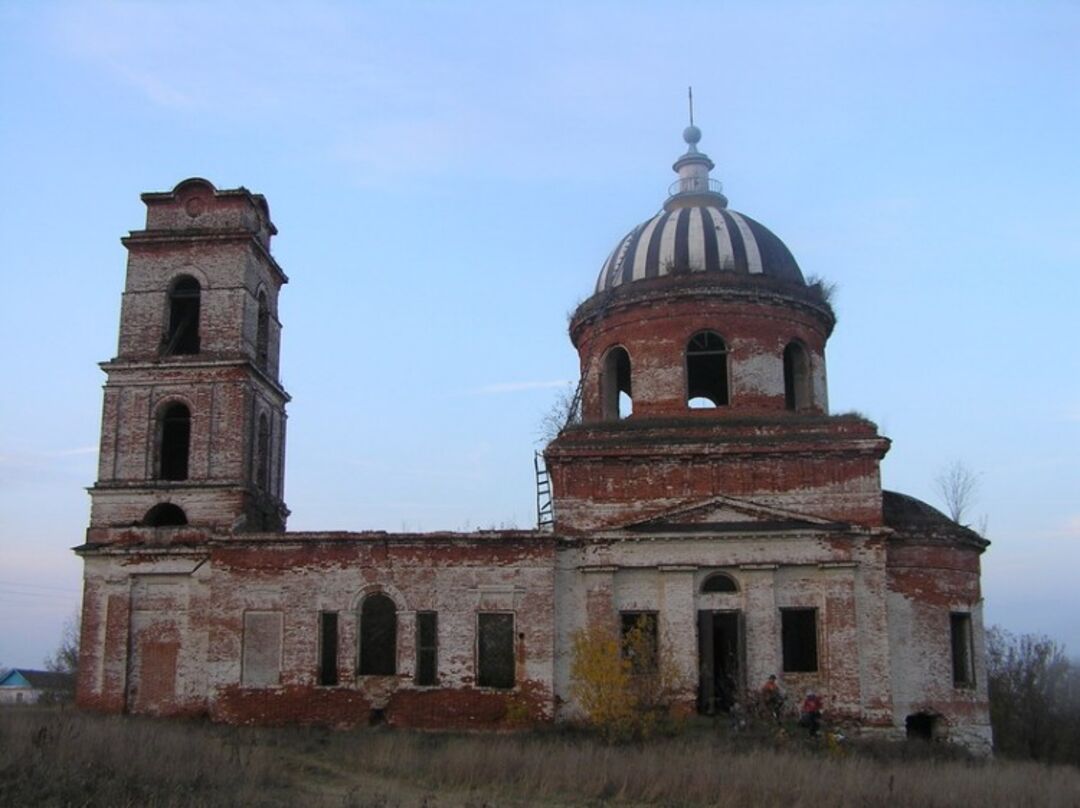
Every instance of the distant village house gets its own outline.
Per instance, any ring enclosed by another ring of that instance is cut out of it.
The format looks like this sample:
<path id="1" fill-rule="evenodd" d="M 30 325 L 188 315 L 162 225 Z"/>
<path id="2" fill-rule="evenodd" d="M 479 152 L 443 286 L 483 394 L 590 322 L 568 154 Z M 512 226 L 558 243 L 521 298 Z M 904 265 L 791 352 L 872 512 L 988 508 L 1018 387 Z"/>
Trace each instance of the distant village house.
<path id="1" fill-rule="evenodd" d="M 0 677 L 0 705 L 32 704 L 41 703 L 55 703 L 73 699 L 75 683 L 74 675 L 69 673 L 21 669 L 11 669 Z"/>

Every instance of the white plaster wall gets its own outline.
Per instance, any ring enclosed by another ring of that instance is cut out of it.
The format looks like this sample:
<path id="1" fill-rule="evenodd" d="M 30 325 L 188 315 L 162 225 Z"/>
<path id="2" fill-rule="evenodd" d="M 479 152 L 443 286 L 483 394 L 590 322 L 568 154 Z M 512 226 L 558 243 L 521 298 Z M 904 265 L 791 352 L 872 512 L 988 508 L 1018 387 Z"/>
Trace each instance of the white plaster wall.
<path id="1" fill-rule="evenodd" d="M 783 354 L 762 351 L 757 342 L 737 340 L 733 342 L 733 348 L 731 366 L 732 400 L 735 404 L 739 394 L 749 392 L 770 396 L 782 397 L 785 393 L 783 374 Z"/>

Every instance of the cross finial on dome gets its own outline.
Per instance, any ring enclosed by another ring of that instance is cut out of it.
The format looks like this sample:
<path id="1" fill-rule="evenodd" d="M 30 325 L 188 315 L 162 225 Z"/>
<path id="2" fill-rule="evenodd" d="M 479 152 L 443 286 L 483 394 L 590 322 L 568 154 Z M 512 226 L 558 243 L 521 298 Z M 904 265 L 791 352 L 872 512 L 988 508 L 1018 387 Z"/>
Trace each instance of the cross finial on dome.
<path id="1" fill-rule="evenodd" d="M 701 140 L 701 132 L 699 128 L 694 125 L 692 85 L 688 89 L 689 117 L 689 126 L 684 130 L 683 135 L 684 140 L 688 145 L 688 153 L 691 154 L 697 153 L 696 144 Z"/>
<path id="2" fill-rule="evenodd" d="M 688 90 L 689 125 L 683 130 L 683 138 L 687 145 L 687 151 L 677 159 L 672 168 L 679 175 L 679 179 L 669 188 L 669 198 L 665 204 L 665 209 L 694 204 L 704 195 L 709 197 L 713 204 L 726 208 L 727 201 L 722 192 L 720 183 L 710 178 L 709 173 L 715 166 L 711 159 L 696 148 L 702 137 L 701 131 L 694 123 L 692 85 Z"/>

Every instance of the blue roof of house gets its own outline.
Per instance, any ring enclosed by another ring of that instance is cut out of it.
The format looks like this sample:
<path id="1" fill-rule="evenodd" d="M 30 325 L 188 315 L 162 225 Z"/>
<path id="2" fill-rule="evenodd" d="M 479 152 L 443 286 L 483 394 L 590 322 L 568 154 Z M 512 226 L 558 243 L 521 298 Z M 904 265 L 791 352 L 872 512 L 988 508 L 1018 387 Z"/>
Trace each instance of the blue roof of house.
<path id="1" fill-rule="evenodd" d="M 0 680 L 0 687 L 29 687 L 30 683 L 18 670 L 12 669 Z"/>
<path id="2" fill-rule="evenodd" d="M 74 684 L 74 676 L 68 673 L 22 669 L 11 669 L 0 681 L 0 687 L 22 688 L 29 687 L 42 690 L 60 690 L 71 689 Z"/>

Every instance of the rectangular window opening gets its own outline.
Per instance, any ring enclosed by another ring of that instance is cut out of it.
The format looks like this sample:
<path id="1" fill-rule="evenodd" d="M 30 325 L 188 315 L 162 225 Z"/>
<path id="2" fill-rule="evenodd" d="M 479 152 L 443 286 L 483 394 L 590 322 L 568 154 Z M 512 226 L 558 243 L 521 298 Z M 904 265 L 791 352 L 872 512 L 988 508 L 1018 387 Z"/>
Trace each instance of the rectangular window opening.
<path id="1" fill-rule="evenodd" d="M 514 627 L 514 615 L 510 613 L 478 613 L 478 637 L 477 650 L 478 656 L 477 685 L 483 687 L 509 689 L 514 687 L 515 680 Z"/>
<path id="2" fill-rule="evenodd" d="M 415 683 L 420 686 L 432 686 L 437 684 L 437 612 L 418 612 L 416 618 L 416 668 Z"/>
<path id="3" fill-rule="evenodd" d="M 953 681 L 955 687 L 971 687 L 975 686 L 972 621 L 970 613 L 951 613 L 950 618 L 951 642 Z"/>
<path id="4" fill-rule="evenodd" d="M 634 674 L 654 673 L 658 667 L 658 617 L 656 612 L 636 611 L 620 612 L 620 629 L 621 649 L 623 657 L 630 660 L 631 670 Z"/>
<path id="5" fill-rule="evenodd" d="M 813 608 L 781 609 L 783 672 L 817 672 L 818 665 L 817 610 Z"/>
<path id="6" fill-rule="evenodd" d="M 338 612 L 321 612 L 319 625 L 320 635 L 319 682 L 320 686 L 335 686 L 339 683 L 338 676 Z"/>

